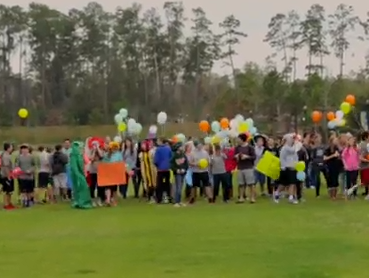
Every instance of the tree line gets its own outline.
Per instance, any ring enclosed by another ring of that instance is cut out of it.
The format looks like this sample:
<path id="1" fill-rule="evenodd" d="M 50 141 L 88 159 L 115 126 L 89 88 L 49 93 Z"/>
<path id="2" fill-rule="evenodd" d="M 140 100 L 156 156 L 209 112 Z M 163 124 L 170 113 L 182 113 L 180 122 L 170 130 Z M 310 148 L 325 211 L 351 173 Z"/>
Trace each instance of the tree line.
<path id="1" fill-rule="evenodd" d="M 348 92 L 356 94 L 359 104 L 364 104 L 369 96 L 369 56 L 359 52 L 358 58 L 366 62 L 366 66 L 349 73 L 345 71 L 345 56 L 354 40 L 369 41 L 369 12 L 367 18 L 358 18 L 351 6 L 339 4 L 333 14 L 326 14 L 324 6 L 315 3 L 302 15 L 293 10 L 277 14 L 271 18 L 265 40 L 274 51 L 266 59 L 265 65 L 259 65 L 245 61 L 245 65 L 242 69 L 235 68 L 234 61 L 237 57 L 236 46 L 244 41 L 247 45 L 248 35 L 241 31 L 241 21 L 231 14 L 218 23 L 209 20 L 205 11 L 200 7 L 191 10 L 190 18 L 186 18 L 183 2 L 166 2 L 162 8 L 164 12 L 151 8 L 144 11 L 141 5 L 136 3 L 127 8 L 116 7 L 115 12 L 108 12 L 99 3 L 93 2 L 81 9 L 70 9 L 66 14 L 43 4 L 32 3 L 27 7 L 0 5 L 0 126 L 17 124 L 17 109 L 25 106 L 30 112 L 30 122 L 35 125 L 75 124 L 79 125 L 112 123 L 113 115 L 122 107 L 129 108 L 130 114 L 145 124 L 160 111 L 166 111 L 171 119 L 178 117 L 196 121 L 208 114 L 212 116 L 233 116 L 238 112 L 268 122 L 272 129 L 277 122 L 297 123 L 304 119 L 308 122 L 310 110 L 318 109 L 325 111 L 336 108 Z M 298 52 L 308 50 L 308 61 L 305 79 L 297 78 Z M 325 58 L 332 54 L 337 58 L 339 66 L 339 76 L 327 76 Z M 230 69 L 231 74 L 222 76 L 215 73 L 213 69 L 215 63 L 220 61 Z M 12 62 L 18 54 L 20 73 L 12 70 Z M 186 25 L 191 25 L 191 34 L 186 36 L 183 31 Z M 276 63 L 282 57 L 283 69 L 277 68 Z M 215 34 L 213 26 L 219 26 L 221 31 Z"/>

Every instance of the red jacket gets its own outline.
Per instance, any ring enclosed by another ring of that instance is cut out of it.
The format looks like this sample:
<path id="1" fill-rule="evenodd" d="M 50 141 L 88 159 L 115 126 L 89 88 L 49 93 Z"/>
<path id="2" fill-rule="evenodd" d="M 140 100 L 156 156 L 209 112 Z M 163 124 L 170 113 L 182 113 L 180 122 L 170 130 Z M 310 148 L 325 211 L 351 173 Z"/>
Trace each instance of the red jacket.
<path id="1" fill-rule="evenodd" d="M 237 166 L 237 162 L 235 158 L 234 157 L 235 153 L 235 149 L 236 148 L 232 147 L 228 149 L 226 149 L 224 153 L 227 155 L 227 159 L 225 161 L 225 167 L 227 172 L 231 172 L 235 170 Z"/>

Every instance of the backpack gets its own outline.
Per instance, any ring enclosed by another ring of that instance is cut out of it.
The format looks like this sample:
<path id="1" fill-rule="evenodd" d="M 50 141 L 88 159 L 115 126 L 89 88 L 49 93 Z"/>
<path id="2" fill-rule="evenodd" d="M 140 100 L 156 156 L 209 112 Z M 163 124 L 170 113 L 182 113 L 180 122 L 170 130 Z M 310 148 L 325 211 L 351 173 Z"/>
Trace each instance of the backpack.
<path id="1" fill-rule="evenodd" d="M 54 153 L 52 159 L 52 173 L 53 175 L 57 175 L 65 172 L 65 170 L 66 162 L 65 164 L 61 156 L 63 155 L 59 153 Z"/>

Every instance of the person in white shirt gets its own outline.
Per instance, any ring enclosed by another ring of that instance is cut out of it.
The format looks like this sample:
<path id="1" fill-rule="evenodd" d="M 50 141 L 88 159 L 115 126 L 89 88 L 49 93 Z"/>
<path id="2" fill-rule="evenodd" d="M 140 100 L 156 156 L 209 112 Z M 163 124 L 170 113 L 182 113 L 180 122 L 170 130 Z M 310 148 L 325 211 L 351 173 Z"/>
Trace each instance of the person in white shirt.
<path id="1" fill-rule="evenodd" d="M 49 200 L 52 198 L 53 194 L 52 188 L 49 188 L 49 184 L 51 171 L 50 162 L 50 153 L 48 152 L 47 151 L 45 147 L 41 146 L 37 149 L 39 150 L 38 157 L 39 166 L 38 177 L 38 195 L 41 199 L 41 202 L 46 203 L 49 198 Z"/>

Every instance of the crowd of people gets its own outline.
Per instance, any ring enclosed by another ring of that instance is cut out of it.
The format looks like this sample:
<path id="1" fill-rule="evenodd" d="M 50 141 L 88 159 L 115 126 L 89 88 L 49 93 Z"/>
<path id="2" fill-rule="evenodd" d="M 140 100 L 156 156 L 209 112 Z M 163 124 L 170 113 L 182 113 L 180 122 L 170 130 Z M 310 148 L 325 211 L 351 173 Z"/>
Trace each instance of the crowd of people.
<path id="1" fill-rule="evenodd" d="M 277 204 L 284 195 L 292 205 L 303 201 L 303 188 L 314 188 L 316 197 L 320 197 L 322 184 L 326 184 L 329 198 L 335 200 L 340 194 L 347 199 L 355 199 L 360 185 L 364 188 L 365 199 L 369 200 L 368 188 L 369 184 L 369 132 L 363 132 L 360 136 L 361 143 L 357 144 L 357 138 L 350 134 L 331 134 L 328 145 L 323 145 L 321 135 L 314 132 L 302 135 L 287 134 L 281 138 L 269 138 L 263 135 L 257 135 L 252 138 L 247 134 L 239 134 L 237 140 L 224 142 L 220 144 L 205 144 L 200 140 L 190 138 L 185 142 L 172 142 L 164 138 L 151 139 L 135 142 L 130 138 L 124 138 L 121 143 L 112 142 L 108 137 L 103 144 L 94 144 L 85 151 L 85 172 L 94 206 L 115 206 L 119 199 L 126 199 L 129 192 L 133 192 L 135 198 L 145 198 L 147 202 L 159 204 L 170 203 L 177 207 L 193 204 L 200 198 L 205 197 L 210 204 L 219 201 L 227 203 L 234 199 L 238 203 L 250 202 L 255 203 L 258 196 L 269 197 Z M 24 144 L 19 147 L 19 153 L 13 158 L 14 146 L 9 143 L 4 143 L 0 169 L 4 209 L 10 210 L 16 208 L 13 201 L 17 199 L 21 207 L 30 207 L 35 203 L 53 203 L 67 201 L 74 197 L 68 178 L 68 167 L 71 143 L 67 138 L 63 144 L 57 145 L 53 150 L 41 146 L 35 153 L 29 145 Z M 102 187 L 98 185 L 98 163 L 120 161 L 126 164 L 126 184 L 114 184 Z M 278 179 L 274 180 L 257 171 L 256 166 L 267 150 L 280 159 L 280 174 Z M 298 179 L 295 166 L 300 160 L 305 163 L 306 179 L 302 181 Z M 17 183 L 19 190 L 14 190 Z M 131 185 L 134 190 L 127 190 Z M 14 196 L 15 191 L 19 196 Z"/>

